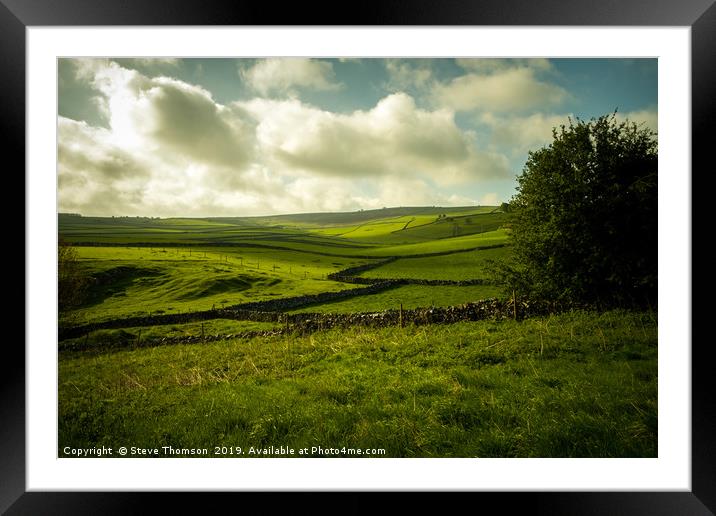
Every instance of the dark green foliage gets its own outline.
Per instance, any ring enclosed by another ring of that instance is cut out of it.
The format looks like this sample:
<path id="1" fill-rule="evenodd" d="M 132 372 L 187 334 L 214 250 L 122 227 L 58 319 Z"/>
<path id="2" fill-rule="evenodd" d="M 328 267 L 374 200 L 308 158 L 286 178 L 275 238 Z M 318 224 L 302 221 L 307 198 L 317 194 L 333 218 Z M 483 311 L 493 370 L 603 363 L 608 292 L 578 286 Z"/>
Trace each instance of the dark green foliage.
<path id="1" fill-rule="evenodd" d="M 71 309 L 80 305 L 85 299 L 89 282 L 89 278 L 78 262 L 78 258 L 76 249 L 65 241 L 60 239 L 58 245 L 58 308 L 60 313 L 64 313 Z"/>
<path id="2" fill-rule="evenodd" d="M 514 263 L 498 267 L 498 279 L 511 293 L 513 289 L 522 295 L 567 302 L 594 303 L 601 306 L 655 303 L 657 288 L 657 145 L 655 133 L 630 122 L 618 122 L 614 113 L 587 122 L 578 119 L 553 131 L 554 141 L 548 146 L 530 153 L 519 182 L 518 191 L 510 202 Z"/>

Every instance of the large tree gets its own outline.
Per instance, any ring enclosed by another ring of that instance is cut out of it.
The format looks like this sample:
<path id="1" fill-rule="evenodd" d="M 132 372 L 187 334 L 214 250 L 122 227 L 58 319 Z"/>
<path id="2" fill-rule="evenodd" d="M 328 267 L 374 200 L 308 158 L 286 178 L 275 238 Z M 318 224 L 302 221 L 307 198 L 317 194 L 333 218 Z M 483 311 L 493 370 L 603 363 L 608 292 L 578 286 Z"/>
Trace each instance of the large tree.
<path id="1" fill-rule="evenodd" d="M 508 288 L 526 296 L 565 302 L 594 303 L 604 306 L 655 303 L 657 286 L 657 134 L 632 122 L 618 121 L 615 113 L 586 121 L 578 119 L 553 130 L 553 141 L 549 145 L 530 153 L 522 174 L 518 178 L 518 188 L 510 203 L 514 262 L 501 268 L 498 279 Z"/>

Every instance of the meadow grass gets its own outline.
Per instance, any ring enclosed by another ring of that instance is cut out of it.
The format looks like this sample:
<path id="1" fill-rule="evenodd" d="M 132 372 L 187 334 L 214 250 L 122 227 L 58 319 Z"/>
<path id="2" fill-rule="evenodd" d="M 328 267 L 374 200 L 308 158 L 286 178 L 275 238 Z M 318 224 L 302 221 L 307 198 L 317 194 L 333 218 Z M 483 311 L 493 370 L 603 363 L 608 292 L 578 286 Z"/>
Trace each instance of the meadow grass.
<path id="1" fill-rule="evenodd" d="M 654 314 L 612 311 L 604 313 L 575 312 L 523 321 L 488 321 L 421 327 L 329 330 L 306 336 L 260 338 L 195 345 L 169 346 L 104 353 L 61 353 L 59 360 L 59 456 L 65 446 L 206 447 L 213 456 L 214 446 L 241 446 L 245 458 L 250 447 L 287 446 L 297 449 L 312 446 L 386 449 L 385 457 L 657 457 L 657 323 Z"/>
<path id="2" fill-rule="evenodd" d="M 356 288 L 355 285 L 326 280 L 326 276 L 349 265 L 362 264 L 366 260 L 350 260 L 282 251 L 254 250 L 240 253 L 200 248 L 169 248 L 77 247 L 80 264 L 94 280 L 90 288 L 88 298 L 84 305 L 69 315 L 77 322 L 101 321 L 121 317 L 206 310 L 248 302 Z"/>
<path id="3" fill-rule="evenodd" d="M 501 228 L 505 214 L 479 213 L 486 208 L 475 208 L 475 212 L 464 216 L 465 210 L 453 212 L 459 214 L 436 222 L 435 215 L 422 215 L 419 211 L 409 216 L 375 219 L 341 228 L 337 234 L 334 228 L 318 227 L 309 224 L 289 226 L 257 225 L 257 221 L 247 223 L 239 221 L 235 224 L 197 219 L 192 223 L 186 222 L 192 219 L 111 219 L 76 217 L 60 217 L 59 231 L 63 238 L 74 243 L 103 243 L 116 245 L 151 244 L 172 246 L 186 244 L 206 246 L 231 244 L 237 247 L 250 248 L 261 245 L 318 254 L 330 254 L 347 257 L 358 256 L 374 256 L 379 257 L 451 251 L 504 242 L 507 236 Z"/>
<path id="4" fill-rule="evenodd" d="M 199 311 L 251 302 L 321 293 L 356 288 L 358 285 L 328 280 L 330 274 L 349 267 L 371 263 L 370 255 L 378 259 L 393 256 L 406 256 L 429 253 L 458 252 L 469 247 L 488 246 L 505 242 L 506 232 L 500 231 L 405 245 L 388 245 L 369 248 L 349 245 L 331 248 L 311 241 L 265 240 L 260 242 L 280 244 L 280 249 L 262 247 L 170 246 L 137 246 L 125 245 L 77 247 L 79 262 L 93 279 L 86 302 L 73 312 L 63 315 L 63 323 L 80 324 L 126 317 Z M 402 259 L 369 273 L 369 277 L 384 278 L 397 271 L 397 277 L 432 279 L 470 279 L 482 277 L 480 259 L 476 260 L 476 269 L 470 266 L 469 257 L 497 256 L 502 250 L 482 250 L 485 254 L 461 253 L 430 258 Z M 406 308 L 458 304 L 496 295 L 498 290 L 490 287 L 466 287 L 462 290 L 446 288 L 413 286 L 397 290 L 397 295 Z M 388 293 L 326 305 L 320 310 L 357 311 L 377 311 L 393 307 L 396 292 Z M 106 235 L 121 240 L 121 234 L 105 231 Z M 269 231 L 273 240 L 277 234 Z"/>
<path id="5" fill-rule="evenodd" d="M 210 320 L 179 324 L 161 325 L 94 330 L 80 337 L 63 340 L 60 345 L 61 349 L 71 349 L 75 346 L 80 345 L 90 351 L 94 348 L 101 349 L 112 346 L 129 348 L 135 345 L 140 341 L 143 345 L 160 344 L 161 338 L 179 338 L 238 334 L 243 332 L 266 331 L 281 328 L 281 324 L 269 322 L 241 321 L 225 319 L 210 319 Z"/>
<path id="6" fill-rule="evenodd" d="M 501 293 L 499 288 L 491 285 L 447 286 L 406 285 L 375 294 L 354 297 L 334 302 L 308 306 L 291 312 L 296 313 L 314 312 L 327 313 L 376 312 L 391 309 L 398 309 L 402 303 L 404 309 L 412 309 L 422 307 L 441 306 L 454 306 L 487 298 L 498 297 Z"/>
<path id="7" fill-rule="evenodd" d="M 450 280 L 455 281 L 475 279 L 485 279 L 490 278 L 486 266 L 489 260 L 499 261 L 508 258 L 510 251 L 510 247 L 499 247 L 432 257 L 418 258 L 402 258 L 362 273 L 361 277 L 381 279 L 396 278 L 439 280 Z"/>
<path id="8" fill-rule="evenodd" d="M 473 212 L 458 212 L 442 218 L 442 214 L 436 215 L 408 215 L 387 219 L 366 222 L 359 225 L 313 229 L 313 233 L 345 238 L 355 241 L 361 241 L 379 244 L 407 244 L 487 232 L 499 229 L 506 222 L 506 215 L 502 213 L 486 213 L 477 210 Z"/>
<path id="9" fill-rule="evenodd" d="M 506 244 L 508 240 L 507 230 L 500 229 L 493 231 L 428 241 L 404 244 L 389 244 L 361 250 L 355 253 L 371 257 L 400 257 L 426 254 L 460 252 L 468 249 Z"/>

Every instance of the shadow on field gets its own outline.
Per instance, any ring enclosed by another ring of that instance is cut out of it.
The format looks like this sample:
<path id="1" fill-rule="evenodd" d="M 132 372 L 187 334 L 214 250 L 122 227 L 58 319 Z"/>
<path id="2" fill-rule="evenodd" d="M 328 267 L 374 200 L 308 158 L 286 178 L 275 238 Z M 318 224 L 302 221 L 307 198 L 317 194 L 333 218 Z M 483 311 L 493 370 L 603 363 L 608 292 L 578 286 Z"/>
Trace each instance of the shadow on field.
<path id="1" fill-rule="evenodd" d="M 126 295 L 126 290 L 141 279 L 148 278 L 157 278 L 163 276 L 160 272 L 154 269 L 131 266 L 119 266 L 93 274 L 87 293 L 87 296 L 82 306 L 85 308 L 94 306 L 100 304 L 110 297 Z M 151 279 L 150 282 L 155 283 L 159 280 Z"/>

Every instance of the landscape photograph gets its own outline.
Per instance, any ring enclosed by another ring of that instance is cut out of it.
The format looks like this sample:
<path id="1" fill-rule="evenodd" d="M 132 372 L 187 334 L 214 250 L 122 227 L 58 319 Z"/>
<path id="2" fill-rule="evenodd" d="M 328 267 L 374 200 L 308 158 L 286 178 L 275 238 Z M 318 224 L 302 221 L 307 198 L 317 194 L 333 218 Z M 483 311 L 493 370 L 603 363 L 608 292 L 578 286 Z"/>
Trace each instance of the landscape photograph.
<path id="1" fill-rule="evenodd" d="M 658 60 L 617 58 L 189 58 L 65 58 L 57 59 L 57 258 L 58 458 L 651 458 L 658 457 Z"/>

